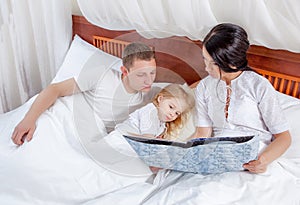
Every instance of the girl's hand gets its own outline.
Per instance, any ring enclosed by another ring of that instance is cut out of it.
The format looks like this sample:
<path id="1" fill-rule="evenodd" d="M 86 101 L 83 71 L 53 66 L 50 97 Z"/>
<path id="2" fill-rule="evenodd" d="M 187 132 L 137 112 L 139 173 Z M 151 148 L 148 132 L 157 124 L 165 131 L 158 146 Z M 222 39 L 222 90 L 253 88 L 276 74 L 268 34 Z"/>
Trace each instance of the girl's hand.
<path id="1" fill-rule="evenodd" d="M 156 174 L 159 170 L 164 169 L 162 168 L 157 167 L 149 166 L 150 170 L 154 173 L 152 174 Z"/>
<path id="2" fill-rule="evenodd" d="M 164 139 L 165 138 L 164 135 L 159 135 L 155 137 L 158 139 Z"/>
<path id="3" fill-rule="evenodd" d="M 262 156 L 259 156 L 257 160 L 253 160 L 243 165 L 243 168 L 247 169 L 249 172 L 254 173 L 264 173 L 267 169 L 268 164 L 266 159 Z"/>

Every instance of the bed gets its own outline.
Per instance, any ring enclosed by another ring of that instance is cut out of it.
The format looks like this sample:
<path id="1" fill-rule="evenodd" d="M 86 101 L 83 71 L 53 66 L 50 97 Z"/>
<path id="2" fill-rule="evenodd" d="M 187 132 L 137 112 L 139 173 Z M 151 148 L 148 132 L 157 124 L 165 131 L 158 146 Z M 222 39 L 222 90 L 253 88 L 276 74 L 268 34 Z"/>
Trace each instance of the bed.
<path id="1" fill-rule="evenodd" d="M 39 118 L 35 136 L 30 143 L 25 142 L 21 147 L 15 147 L 10 138 L 13 129 L 29 108 L 35 97 L 13 111 L 0 115 L 0 204 L 83 204 L 87 205 L 98 204 L 165 204 L 250 205 L 257 204 L 300 205 L 300 128 L 297 122 L 300 115 L 300 93 L 299 54 L 279 50 L 277 51 L 261 47 L 252 47 L 249 52 L 249 64 L 260 73 L 269 79 L 278 91 L 278 97 L 289 122 L 293 142 L 288 151 L 281 157 L 270 165 L 266 173 L 260 174 L 253 174 L 244 171 L 205 175 L 162 170 L 155 176 L 140 162 L 134 162 L 129 166 L 143 171 L 133 174 L 118 171 L 118 167 L 129 165 L 119 161 L 111 162 L 112 166 L 105 166 L 98 163 L 87 153 L 78 136 L 78 124 L 88 127 L 84 133 L 88 138 L 94 135 L 89 125 L 84 123 L 84 119 L 78 117 L 74 107 L 77 97 L 65 97 L 60 99 Z M 195 42 L 182 37 L 176 37 L 152 40 L 144 39 L 134 32 L 115 32 L 96 27 L 90 24 L 82 17 L 74 16 L 73 21 L 74 39 L 63 63 L 52 83 L 72 77 L 85 64 L 89 57 L 100 49 L 117 57 L 121 56 L 121 51 L 127 43 L 136 40 L 142 41 L 153 47 L 157 54 L 158 70 L 158 86 L 162 82 L 173 82 L 193 84 L 205 77 L 204 67 L 200 53 L 201 49 L 201 42 Z M 191 120 L 181 133 L 187 135 L 194 129 Z M 96 121 L 97 132 L 101 131 L 101 121 Z"/>

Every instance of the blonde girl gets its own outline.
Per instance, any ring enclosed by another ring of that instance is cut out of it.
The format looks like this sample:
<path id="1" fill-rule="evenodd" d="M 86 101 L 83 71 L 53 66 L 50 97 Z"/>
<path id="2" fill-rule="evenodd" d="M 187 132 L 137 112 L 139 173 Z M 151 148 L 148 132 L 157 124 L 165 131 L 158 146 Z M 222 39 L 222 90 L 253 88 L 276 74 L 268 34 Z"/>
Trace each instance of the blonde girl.
<path id="1" fill-rule="evenodd" d="M 115 128 L 132 133 L 146 137 L 155 138 L 153 137 L 162 138 L 168 140 L 175 140 L 178 138 L 178 134 L 180 130 L 184 125 L 187 121 L 190 111 L 194 106 L 194 97 L 191 90 L 186 86 L 181 85 L 177 84 L 170 84 L 162 89 L 154 98 L 152 102 L 137 110 L 131 114 L 128 120 L 121 124 Z"/>

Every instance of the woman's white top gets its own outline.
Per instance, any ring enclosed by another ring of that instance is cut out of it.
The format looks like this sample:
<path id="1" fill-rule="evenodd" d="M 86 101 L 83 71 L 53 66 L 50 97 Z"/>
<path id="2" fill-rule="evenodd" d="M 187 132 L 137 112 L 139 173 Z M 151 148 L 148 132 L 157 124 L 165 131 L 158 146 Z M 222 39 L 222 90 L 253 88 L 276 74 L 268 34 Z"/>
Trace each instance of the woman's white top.
<path id="1" fill-rule="evenodd" d="M 196 119 L 195 123 L 196 127 L 213 127 L 214 136 L 247 135 L 259 135 L 260 139 L 265 142 L 270 142 L 272 135 L 283 132 L 289 129 L 289 126 L 278 101 L 276 91 L 267 79 L 256 73 L 251 71 L 244 71 L 236 79 L 232 80 L 230 88 L 227 87 L 225 82 L 208 76 L 199 82 L 195 92 L 196 104 Z M 228 109 L 228 118 L 225 117 L 225 108 L 227 93 L 227 89 L 231 89 L 230 103 Z"/>

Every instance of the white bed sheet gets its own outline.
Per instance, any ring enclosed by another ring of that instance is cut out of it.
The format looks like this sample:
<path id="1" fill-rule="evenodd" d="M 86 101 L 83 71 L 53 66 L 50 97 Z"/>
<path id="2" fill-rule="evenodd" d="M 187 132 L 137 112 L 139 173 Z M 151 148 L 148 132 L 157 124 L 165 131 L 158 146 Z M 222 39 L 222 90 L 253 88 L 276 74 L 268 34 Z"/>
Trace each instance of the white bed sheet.
<path id="1" fill-rule="evenodd" d="M 88 205 L 95 204 L 192 204 L 219 205 L 250 205 L 257 204 L 300 205 L 300 147 L 292 147 L 291 151 L 271 164 L 266 172 L 262 174 L 252 174 L 248 172 L 234 172 L 211 175 L 205 175 L 162 170 L 153 180 L 149 174 L 139 175 L 124 175 L 101 166 L 88 156 L 78 140 L 74 122 L 73 97 L 65 97 L 60 100 L 38 120 L 38 128 L 32 141 L 19 147 L 13 144 L 10 137 L 14 127 L 21 119 L 32 103 L 33 99 L 17 109 L 0 116 L 0 204 L 31 204 L 84 204 Z M 291 132 L 295 145 L 300 141 L 300 133 L 297 125 L 300 109 L 300 101 L 280 94 L 280 100 L 291 124 Z"/>
<path id="2" fill-rule="evenodd" d="M 22 146 L 18 147 L 14 145 L 10 138 L 12 132 L 15 126 L 29 108 L 33 99 L 28 102 L 16 110 L 0 116 L 0 161 L 0 204 L 69 204 L 80 204 L 93 198 L 127 186 L 134 183 L 143 182 L 150 176 L 145 175 L 137 177 L 125 176 L 110 171 L 94 162 L 85 152 L 78 140 L 75 125 L 73 118 L 73 102 L 72 97 L 66 97 L 61 99 L 48 111 L 40 117 L 37 123 L 37 129 L 31 142 L 25 142 Z"/>

